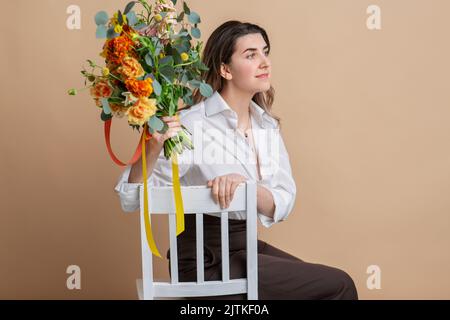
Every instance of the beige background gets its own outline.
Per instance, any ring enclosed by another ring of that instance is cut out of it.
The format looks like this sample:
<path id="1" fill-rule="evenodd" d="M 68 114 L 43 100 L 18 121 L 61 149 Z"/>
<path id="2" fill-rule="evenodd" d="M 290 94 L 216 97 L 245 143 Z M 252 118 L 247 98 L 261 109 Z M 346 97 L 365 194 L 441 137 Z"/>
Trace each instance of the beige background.
<path id="1" fill-rule="evenodd" d="M 450 2 L 443 0 L 366 1 L 362 0 L 282 1 L 245 0 L 211 1 L 189 0 L 190 7 L 201 15 L 202 41 L 222 22 L 232 19 L 254 22 L 266 28 L 272 43 L 273 84 L 276 89 L 275 113 L 282 117 L 284 128 L 282 132 L 290 155 L 298 192 L 296 204 L 288 220 L 269 229 L 259 226 L 260 238 L 309 262 L 323 263 L 344 269 L 354 278 L 361 299 L 450 299 L 450 255 L 448 251 L 450 219 L 450 177 L 449 122 L 450 110 L 448 18 Z M 106 150 L 99 112 L 86 91 L 73 98 L 65 94 L 69 87 L 82 87 L 81 66 L 89 57 L 100 63 L 101 40 L 95 39 L 94 13 L 103 9 L 111 13 L 128 1 L 47 0 L 6 1 L 2 7 L 7 14 L 1 19 L 1 145 L 0 298 L 75 299 L 136 299 L 135 280 L 141 272 L 138 213 L 124 214 L 113 188 L 122 169 L 113 163 Z M 140 137 L 124 122 L 113 122 L 112 145 L 121 159 L 128 160 Z M 366 28 L 366 7 L 371 4 L 380 5 L 382 12 L 382 30 L 371 31 Z M 66 9 L 71 3 L 81 6 L 82 30 L 67 30 Z M 81 267 L 81 290 L 67 290 L 66 285 L 66 267 L 73 264 Z M 371 264 L 381 267 L 381 290 L 369 290 L 366 285 L 367 269 Z M 163 253 L 167 248 L 166 220 L 154 219 L 157 244 Z M 157 276 L 168 277 L 166 260 L 158 260 Z"/>

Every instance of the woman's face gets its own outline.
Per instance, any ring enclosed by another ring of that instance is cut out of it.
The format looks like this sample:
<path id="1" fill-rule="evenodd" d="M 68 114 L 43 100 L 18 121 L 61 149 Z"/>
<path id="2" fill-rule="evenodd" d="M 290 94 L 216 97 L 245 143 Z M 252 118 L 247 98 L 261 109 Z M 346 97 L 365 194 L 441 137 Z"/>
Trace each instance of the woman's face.
<path id="1" fill-rule="evenodd" d="M 222 65 L 221 71 L 225 78 L 233 83 L 233 85 L 243 91 L 251 92 L 252 94 L 266 91 L 270 89 L 271 67 L 268 48 L 264 39 L 260 33 L 253 34 L 249 34 L 238 38 L 236 43 L 235 50 L 231 58 L 231 62 L 228 66 Z M 264 74 L 268 75 L 265 77 L 257 77 Z"/>

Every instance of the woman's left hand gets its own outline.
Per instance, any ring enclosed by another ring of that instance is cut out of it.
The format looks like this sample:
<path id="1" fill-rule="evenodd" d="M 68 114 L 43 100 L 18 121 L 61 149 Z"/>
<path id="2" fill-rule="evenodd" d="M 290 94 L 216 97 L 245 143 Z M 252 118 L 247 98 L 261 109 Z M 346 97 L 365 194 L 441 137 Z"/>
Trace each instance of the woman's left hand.
<path id="1" fill-rule="evenodd" d="M 239 184 L 249 179 L 241 175 L 236 173 L 231 173 L 233 174 L 229 174 L 217 177 L 212 180 L 208 180 L 207 185 L 208 187 L 212 187 L 212 193 L 215 203 L 220 203 L 222 209 L 227 208 L 231 202 L 233 198 L 234 193 L 236 189 Z"/>

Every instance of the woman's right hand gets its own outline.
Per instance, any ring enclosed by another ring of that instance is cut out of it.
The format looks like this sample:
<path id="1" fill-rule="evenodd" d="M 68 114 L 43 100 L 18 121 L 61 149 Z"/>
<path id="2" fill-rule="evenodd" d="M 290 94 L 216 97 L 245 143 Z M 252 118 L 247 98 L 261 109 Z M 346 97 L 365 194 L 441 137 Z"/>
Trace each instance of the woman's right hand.
<path id="1" fill-rule="evenodd" d="M 179 120 L 179 116 L 178 114 L 171 117 L 166 116 L 161 118 L 168 126 L 169 127 L 167 131 L 163 134 L 160 133 L 156 131 L 153 133 L 151 139 L 155 139 L 153 140 L 159 145 L 163 145 L 166 140 L 172 137 L 177 135 L 178 132 L 182 129 Z"/>

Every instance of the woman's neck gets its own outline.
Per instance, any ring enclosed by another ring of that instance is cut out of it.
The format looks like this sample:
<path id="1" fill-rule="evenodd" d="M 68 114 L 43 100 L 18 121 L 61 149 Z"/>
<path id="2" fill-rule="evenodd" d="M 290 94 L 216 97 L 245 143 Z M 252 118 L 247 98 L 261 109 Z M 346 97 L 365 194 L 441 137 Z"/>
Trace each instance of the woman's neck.
<path id="1" fill-rule="evenodd" d="M 225 88 L 220 92 L 219 92 L 222 97 L 230 107 L 232 109 L 236 112 L 238 119 L 238 126 L 244 126 L 248 123 L 250 115 L 250 102 L 254 94 L 250 94 L 247 92 L 240 92 L 236 90 L 232 90 Z"/>

